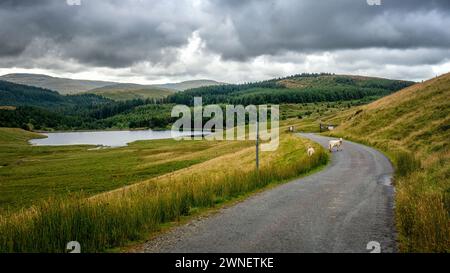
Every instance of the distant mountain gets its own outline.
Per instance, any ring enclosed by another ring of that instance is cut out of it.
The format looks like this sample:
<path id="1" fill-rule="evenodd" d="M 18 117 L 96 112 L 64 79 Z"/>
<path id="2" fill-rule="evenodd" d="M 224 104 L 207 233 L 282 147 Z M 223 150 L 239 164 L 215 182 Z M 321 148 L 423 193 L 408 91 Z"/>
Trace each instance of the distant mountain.
<path id="1" fill-rule="evenodd" d="M 120 83 L 118 84 L 110 85 L 90 90 L 86 93 L 91 93 L 115 100 L 145 99 L 162 98 L 174 93 L 175 91 L 171 89 L 159 87 L 154 85 L 144 85 L 134 84 Z"/>
<path id="2" fill-rule="evenodd" d="M 92 89 L 114 84 L 114 82 L 84 80 L 52 77 L 47 75 L 37 74 L 33 74 L 17 73 L 15 74 L 9 74 L 0 76 L 0 80 L 31 86 L 39 87 L 59 92 L 61 94 L 74 94 L 84 92 Z"/>
<path id="3" fill-rule="evenodd" d="M 218 82 L 213 80 L 191 80 L 189 81 L 185 81 L 177 83 L 166 83 L 168 84 L 155 85 L 163 88 L 167 88 L 179 91 L 183 91 L 189 89 L 201 87 L 223 85 L 227 83 Z"/>
<path id="4" fill-rule="evenodd" d="M 111 127 L 111 124 L 101 123 L 101 120 L 127 111 L 150 102 L 145 100 L 114 101 L 105 97 L 93 94 L 84 94 L 62 95 L 55 91 L 38 87 L 19 84 L 0 80 L 0 127 L 19 127 L 27 129 L 47 130 L 95 129 Z"/>
<path id="5" fill-rule="evenodd" d="M 118 100 L 124 100 L 130 98 L 143 98 L 164 97 L 168 95 L 168 90 L 179 91 L 183 91 L 187 89 L 202 87 L 206 86 L 223 85 L 224 83 L 211 80 L 194 80 L 175 83 L 171 83 L 151 85 L 142 85 L 130 83 L 122 83 L 106 81 L 102 81 L 82 80 L 56 77 L 40 74 L 14 73 L 0 76 L 0 80 L 31 86 L 39 87 L 59 92 L 61 94 L 75 94 L 90 91 L 89 93 L 100 93 L 105 96 Z M 109 87 L 104 90 L 103 87 Z"/>
<path id="6" fill-rule="evenodd" d="M 55 109 L 65 107 L 79 107 L 85 105 L 92 105 L 105 104 L 111 102 L 111 100 L 92 94 L 74 95 L 62 95 L 55 91 L 38 87 L 19 84 L 0 80 L 0 106 L 30 106 Z"/>

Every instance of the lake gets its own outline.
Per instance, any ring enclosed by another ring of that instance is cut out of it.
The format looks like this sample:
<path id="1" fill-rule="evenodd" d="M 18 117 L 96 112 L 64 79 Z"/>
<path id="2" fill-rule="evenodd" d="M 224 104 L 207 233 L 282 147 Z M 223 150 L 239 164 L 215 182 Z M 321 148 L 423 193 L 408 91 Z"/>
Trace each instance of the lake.
<path id="1" fill-rule="evenodd" d="M 46 133 L 41 133 L 48 138 L 34 139 L 30 140 L 30 144 L 38 146 L 52 146 L 75 145 L 94 145 L 98 146 L 121 147 L 125 146 L 129 143 L 140 140 L 147 140 L 168 139 L 176 137 L 192 135 L 190 132 L 166 131 L 140 130 L 134 131 L 100 131 L 78 132 L 68 132 Z M 201 135 L 202 131 L 197 131 L 192 134 L 195 135 Z"/>

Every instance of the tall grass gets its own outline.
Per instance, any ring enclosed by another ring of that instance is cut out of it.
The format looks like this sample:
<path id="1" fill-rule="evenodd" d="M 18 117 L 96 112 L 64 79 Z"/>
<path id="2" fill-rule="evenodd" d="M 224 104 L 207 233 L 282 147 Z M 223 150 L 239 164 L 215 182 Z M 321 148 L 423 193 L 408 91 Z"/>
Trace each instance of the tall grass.
<path id="1" fill-rule="evenodd" d="M 397 190 L 396 199 L 396 213 L 397 225 L 399 232 L 400 249 L 405 252 L 450 252 L 450 212 L 448 196 L 449 186 L 449 168 L 448 163 L 445 159 L 437 160 L 425 169 L 421 169 L 421 164 L 419 160 L 411 154 L 402 153 L 396 155 L 397 160 L 396 183 Z"/>
<path id="2" fill-rule="evenodd" d="M 444 202 L 444 196 L 441 190 L 431 190 L 428 188 L 424 188 L 424 184 L 429 183 L 430 178 L 428 173 L 415 172 L 405 177 L 397 178 L 397 187 L 396 218 L 400 236 L 399 238 L 401 250 L 405 252 L 450 252 L 450 218 Z"/>
<path id="3" fill-rule="evenodd" d="M 421 169 L 421 161 L 413 154 L 409 152 L 406 152 L 402 151 L 400 152 L 396 152 L 393 157 L 396 163 L 396 173 L 399 177 L 403 177 Z"/>
<path id="4" fill-rule="evenodd" d="M 0 252 L 64 252 L 67 241 L 79 241 L 83 252 L 100 252 L 112 247 L 119 246 L 129 241 L 138 239 L 149 232 L 157 230 L 161 224 L 175 220 L 195 209 L 211 207 L 224 200 L 230 199 L 266 186 L 271 183 L 280 182 L 307 172 L 327 162 L 328 158 L 327 153 L 320 149 L 310 158 L 304 158 L 282 167 L 263 166 L 259 172 L 251 171 L 235 171 L 226 176 L 217 176 L 210 173 L 198 176 L 190 176 L 182 178 L 170 179 L 161 183 L 148 184 L 89 199 L 74 196 L 69 199 L 55 199 L 44 202 L 28 210 L 8 215 L 0 216 Z"/>

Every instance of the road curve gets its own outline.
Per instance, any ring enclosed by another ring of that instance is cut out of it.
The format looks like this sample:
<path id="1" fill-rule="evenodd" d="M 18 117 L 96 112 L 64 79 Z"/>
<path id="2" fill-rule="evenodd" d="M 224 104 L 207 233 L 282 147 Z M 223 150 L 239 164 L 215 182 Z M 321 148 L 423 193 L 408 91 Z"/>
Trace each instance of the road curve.
<path id="1" fill-rule="evenodd" d="M 323 170 L 310 176 L 298 179 L 263 192 L 233 206 L 222 209 L 212 216 L 194 220 L 187 224 L 173 229 L 169 232 L 145 243 L 137 251 L 150 252 L 288 252 L 370 252 L 366 248 L 370 241 L 379 242 L 382 252 L 396 252 L 396 238 L 393 215 L 393 200 L 394 190 L 390 182 L 393 172 L 392 166 L 387 158 L 379 152 L 369 147 L 344 140 L 344 150 L 333 153 L 330 164 Z M 326 147 L 330 138 L 312 134 L 300 134 Z"/>

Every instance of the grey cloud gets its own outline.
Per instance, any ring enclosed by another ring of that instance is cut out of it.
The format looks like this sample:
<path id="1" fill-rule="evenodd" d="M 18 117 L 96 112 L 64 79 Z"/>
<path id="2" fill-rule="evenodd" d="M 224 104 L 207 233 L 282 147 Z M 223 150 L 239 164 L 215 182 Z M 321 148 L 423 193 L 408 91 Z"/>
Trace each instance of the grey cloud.
<path id="1" fill-rule="evenodd" d="M 212 31 L 216 26 L 207 27 L 201 31 L 211 49 L 221 53 L 224 58 L 237 59 L 243 60 L 264 54 L 277 54 L 283 51 L 307 52 L 311 51 L 367 48 L 371 47 L 394 48 L 439 47 L 444 48 L 450 47 L 450 28 L 444 27 L 450 25 L 450 2 L 446 0 L 438 1 L 431 1 L 385 0 L 381 6 L 368 6 L 365 0 L 326 0 L 320 1 L 214 1 L 216 5 L 210 5 L 211 13 L 222 14 L 217 23 L 222 29 L 226 24 L 228 32 L 216 32 Z M 221 42 L 233 37 L 239 41 L 232 44 Z"/>
<path id="2" fill-rule="evenodd" d="M 193 32 L 197 30 L 208 51 L 219 55 L 225 60 L 245 61 L 263 55 L 285 58 L 287 51 L 304 55 L 325 51 L 354 50 L 375 48 L 404 50 L 427 49 L 425 56 L 411 56 L 414 61 L 404 57 L 381 58 L 383 52 L 377 51 L 377 59 L 355 53 L 346 55 L 348 60 L 356 59 L 374 62 L 394 60 L 399 63 L 431 64 L 442 62 L 441 54 L 447 54 L 450 47 L 450 2 L 446 0 L 382 0 L 382 6 L 368 6 L 365 0 L 310 0 L 306 1 L 290 0 L 271 1 L 251 0 L 206 0 L 202 1 L 180 0 L 167 1 L 112 0 L 94 1 L 82 0 L 82 6 L 68 6 L 65 0 L 22 1 L 0 0 L 0 67 L 40 67 L 53 68 L 61 66 L 61 60 L 69 60 L 88 66 L 117 68 L 130 67 L 142 61 L 169 67 L 171 63 L 177 62 L 176 49 L 186 45 Z M 190 71 L 202 71 L 202 67 L 192 67 Z M 52 64 L 51 58 L 60 60 L 57 64 Z"/>
<path id="3" fill-rule="evenodd" d="M 197 20 L 182 14 L 189 8 L 188 1 L 177 1 L 170 3 L 159 1 L 82 1 L 82 6 L 68 6 L 64 0 L 54 1 L 48 0 L 43 2 L 39 1 L 8 1 L 0 3 L 0 57 L 22 55 L 35 39 L 46 39 L 52 41 L 53 45 L 48 48 L 42 48 L 40 56 L 54 50 L 66 58 L 73 58 L 82 63 L 95 66 L 124 67 L 141 60 L 150 60 L 158 63 L 162 58 L 161 52 L 164 48 L 179 47 L 185 43 L 198 24 Z"/>
<path id="4" fill-rule="evenodd" d="M 363 61 L 370 65 L 404 65 L 408 66 L 427 65 L 432 65 L 439 64 L 450 61 L 450 49 L 426 49 L 422 48 L 416 49 L 396 49 L 388 50 L 384 49 L 370 48 L 371 49 L 357 50 L 347 50 L 339 51 L 336 58 L 336 63 L 350 63 L 350 64 Z"/>

